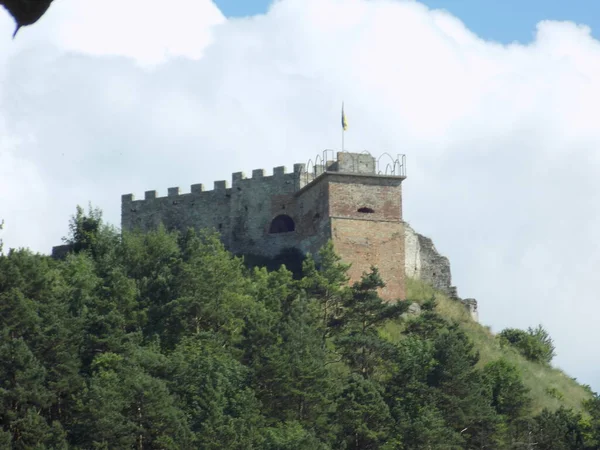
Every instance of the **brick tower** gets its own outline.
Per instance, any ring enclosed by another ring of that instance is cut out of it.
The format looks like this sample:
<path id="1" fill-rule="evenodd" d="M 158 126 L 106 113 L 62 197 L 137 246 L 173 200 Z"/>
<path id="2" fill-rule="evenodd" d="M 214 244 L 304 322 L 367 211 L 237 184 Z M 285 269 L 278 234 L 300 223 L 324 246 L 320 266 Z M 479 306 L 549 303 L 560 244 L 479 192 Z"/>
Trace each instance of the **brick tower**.
<path id="1" fill-rule="evenodd" d="M 352 282 L 360 279 L 362 273 L 369 270 L 372 264 L 377 266 L 386 285 L 381 294 L 382 298 L 391 301 L 405 298 L 405 280 L 404 225 L 402 219 L 402 197 L 401 184 L 404 176 L 389 176 L 376 174 L 376 161 L 371 155 L 338 153 L 337 170 L 325 172 L 321 182 L 327 185 L 329 212 L 329 234 L 333 241 L 336 252 L 346 262 L 352 263 L 349 273 Z"/>

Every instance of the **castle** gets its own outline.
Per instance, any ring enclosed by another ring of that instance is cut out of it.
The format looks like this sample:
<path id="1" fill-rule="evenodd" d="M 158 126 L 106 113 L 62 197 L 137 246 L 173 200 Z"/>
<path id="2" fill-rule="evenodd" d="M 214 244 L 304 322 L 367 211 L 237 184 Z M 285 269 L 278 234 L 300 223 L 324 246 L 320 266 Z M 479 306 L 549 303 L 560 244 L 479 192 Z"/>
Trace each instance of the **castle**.
<path id="1" fill-rule="evenodd" d="M 336 252 L 344 262 L 352 263 L 349 273 L 352 283 L 373 265 L 377 266 L 386 285 L 380 294 L 385 300 L 394 301 L 406 297 L 406 277 L 421 279 L 452 298 L 459 299 L 451 280 L 449 260 L 437 252 L 431 240 L 417 233 L 402 218 L 402 183 L 406 178 L 406 155 L 392 156 L 386 153 L 377 158 L 366 152 L 358 153 L 325 151 L 306 164 L 295 164 L 289 174 L 284 166 L 275 167 L 270 176 L 262 169 L 253 170 L 250 179 L 241 172 L 233 173 L 231 187 L 225 180 L 215 181 L 213 190 L 205 190 L 202 184 L 192 185 L 189 193 L 182 193 L 178 187 L 169 188 L 167 197 L 158 197 L 156 191 L 146 191 L 144 199 L 136 200 L 132 194 L 123 195 L 121 207 L 121 229 L 126 230 L 140 229 L 146 231 L 157 228 L 161 222 L 167 229 L 212 228 L 217 229 L 226 248 L 234 254 L 257 255 L 272 258 L 289 248 L 316 255 L 321 246 L 331 239 Z M 477 303 L 473 298 L 464 301 L 473 318 L 477 321 Z"/>
<path id="2" fill-rule="evenodd" d="M 288 174 L 284 166 L 274 167 L 272 175 L 266 176 L 263 169 L 254 170 L 250 179 L 241 172 L 233 174 L 231 187 L 224 181 L 214 181 L 214 190 L 205 190 L 202 184 L 191 185 L 191 193 L 181 193 L 179 187 L 169 188 L 167 197 L 157 197 L 156 191 L 146 191 L 144 200 L 135 200 L 132 194 L 122 195 L 122 230 L 140 229 L 144 231 L 156 228 L 161 222 L 167 229 L 212 228 L 218 230 L 227 249 L 235 254 L 247 254 L 274 257 L 286 249 L 293 248 L 316 255 L 321 246 L 331 239 L 337 254 L 346 262 L 352 263 L 349 275 L 354 282 L 373 265 L 377 266 L 387 286 L 381 292 L 382 298 L 391 301 L 405 298 L 404 251 L 404 224 L 402 218 L 402 181 L 406 178 L 404 154 L 395 158 L 386 155 L 385 164 L 369 154 L 326 151 L 309 164 L 294 164 L 292 172 Z"/>

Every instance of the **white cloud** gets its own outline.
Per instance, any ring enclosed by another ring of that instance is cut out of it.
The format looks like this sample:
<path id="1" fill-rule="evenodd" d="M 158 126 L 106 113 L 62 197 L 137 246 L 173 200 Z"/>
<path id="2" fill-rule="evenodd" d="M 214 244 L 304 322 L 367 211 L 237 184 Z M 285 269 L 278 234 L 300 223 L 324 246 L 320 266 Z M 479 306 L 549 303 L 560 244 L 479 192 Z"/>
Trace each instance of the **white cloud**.
<path id="1" fill-rule="evenodd" d="M 48 40 L 65 51 L 79 52 L 97 56 L 114 55 L 128 57 L 145 66 L 153 66 L 173 57 L 200 58 L 204 50 L 213 41 L 211 28 L 225 22 L 225 18 L 216 6 L 210 1 L 171 0 L 167 2 L 156 0 L 88 0 L 84 1 L 72 0 L 62 0 L 54 3 L 36 25 L 20 31 L 17 46 L 37 45 Z"/>
<path id="2" fill-rule="evenodd" d="M 266 15 L 227 21 L 209 0 L 177 0 L 169 11 L 157 2 L 102 0 L 62 0 L 35 26 L 22 29 L 17 40 L 11 42 L 12 22 L 0 16 L 0 34 L 8 44 L 0 46 L 0 216 L 6 219 L 5 246 L 27 246 L 46 253 L 61 240 L 76 204 L 101 206 L 110 221 L 119 225 L 120 194 L 156 189 L 164 196 L 168 187 L 179 186 L 186 192 L 190 184 L 230 178 L 231 172 L 304 162 L 326 148 L 340 147 L 340 103 L 344 99 L 350 126 L 345 139 L 349 149 L 408 154 L 408 176 L 404 188 L 404 216 L 417 231 L 432 237 L 439 250 L 450 258 L 459 294 L 479 299 L 481 320 L 495 329 L 543 324 L 558 343 L 557 362 L 571 374 L 600 390 L 600 374 L 594 365 L 600 331 L 592 322 L 600 311 L 595 286 L 600 249 L 596 235 L 600 222 L 598 175 L 600 135 L 596 120 L 600 94 L 600 43 L 591 37 L 589 28 L 566 22 L 541 22 L 532 44 L 503 46 L 480 39 L 447 12 L 432 11 L 415 2 L 348 0 L 285 0 L 275 3 Z M 143 3 L 144 14 L 130 25 Z"/>

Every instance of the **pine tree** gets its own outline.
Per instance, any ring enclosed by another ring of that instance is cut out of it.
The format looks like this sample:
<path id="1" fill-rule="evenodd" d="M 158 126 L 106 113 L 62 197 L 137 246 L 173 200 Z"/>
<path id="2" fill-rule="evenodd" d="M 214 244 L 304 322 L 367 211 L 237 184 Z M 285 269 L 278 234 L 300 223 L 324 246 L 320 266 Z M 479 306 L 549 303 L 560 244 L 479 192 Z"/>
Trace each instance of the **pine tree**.
<path id="1" fill-rule="evenodd" d="M 260 410 L 260 404 L 248 382 L 248 368 L 242 365 L 218 342 L 208 336 L 185 337 L 170 356 L 169 383 L 170 388 L 177 396 L 185 414 L 189 419 L 190 428 L 194 435 L 194 448 L 205 449 L 244 449 L 259 448 L 264 439 L 262 435 L 264 420 Z"/>
<path id="2" fill-rule="evenodd" d="M 375 381 L 364 379 L 361 375 L 352 374 L 349 379 L 346 386 L 337 399 L 338 411 L 336 415 L 336 421 L 340 425 L 339 448 L 344 448 L 350 450 L 361 450 L 380 449 L 386 442 L 390 444 L 390 435 L 393 423 L 387 404 L 383 400 L 381 389 Z M 387 448 L 392 448 L 389 444 Z"/>
<path id="3" fill-rule="evenodd" d="M 316 299 L 320 307 L 320 327 L 322 331 L 322 344 L 324 348 L 332 330 L 330 326 L 342 313 L 343 304 L 350 292 L 346 285 L 350 277 L 346 274 L 351 265 L 341 262 L 341 258 L 334 251 L 333 243 L 330 239 L 319 251 L 317 260 L 308 255 L 303 264 L 303 277 L 299 283 L 300 288 L 304 290 L 306 297 Z"/>
<path id="4" fill-rule="evenodd" d="M 370 272 L 364 274 L 360 281 L 353 284 L 350 295 L 345 297 L 337 317 L 333 318 L 329 324 L 335 337 L 334 341 L 343 359 L 351 368 L 365 377 L 371 376 L 378 367 L 386 362 L 394 347 L 390 343 L 379 336 L 378 327 L 388 320 L 398 318 L 407 310 L 408 305 L 405 301 L 394 304 L 386 303 L 378 294 L 377 289 L 385 286 L 376 267 L 372 267 Z"/>
<path id="5" fill-rule="evenodd" d="M 505 416 L 509 422 L 511 422 L 525 415 L 531 403 L 531 399 L 528 395 L 529 391 L 523 383 L 521 375 L 517 370 L 516 366 L 503 359 L 500 359 L 489 363 L 485 366 L 483 370 L 485 381 L 490 387 L 492 398 L 492 405 L 498 414 Z"/>

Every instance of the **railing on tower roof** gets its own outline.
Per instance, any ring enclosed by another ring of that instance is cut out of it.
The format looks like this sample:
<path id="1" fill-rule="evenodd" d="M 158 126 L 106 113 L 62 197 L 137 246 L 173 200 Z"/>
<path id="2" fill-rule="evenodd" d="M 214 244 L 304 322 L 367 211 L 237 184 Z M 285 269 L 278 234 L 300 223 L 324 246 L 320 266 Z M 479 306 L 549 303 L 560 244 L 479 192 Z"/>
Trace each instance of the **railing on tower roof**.
<path id="1" fill-rule="evenodd" d="M 364 150 L 360 152 L 350 152 L 346 150 L 337 152 L 332 149 L 325 149 L 323 152 L 307 162 L 303 176 L 305 185 L 311 182 L 324 173 L 329 172 L 340 172 L 338 154 L 348 154 L 352 162 L 352 170 L 342 172 L 347 173 L 372 173 L 376 175 L 406 177 L 406 154 L 397 154 L 395 158 L 389 153 L 384 152 L 377 158 L 373 157 L 370 152 Z M 372 171 L 367 172 L 360 169 L 361 158 L 359 158 L 364 155 L 370 156 L 373 163 Z"/>

